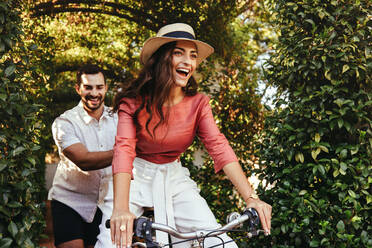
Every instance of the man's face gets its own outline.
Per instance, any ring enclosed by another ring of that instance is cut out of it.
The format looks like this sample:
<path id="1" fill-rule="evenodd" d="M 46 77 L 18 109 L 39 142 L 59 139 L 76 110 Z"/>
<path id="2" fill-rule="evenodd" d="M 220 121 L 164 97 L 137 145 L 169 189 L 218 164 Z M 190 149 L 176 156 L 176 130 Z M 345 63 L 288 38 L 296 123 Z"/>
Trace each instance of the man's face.
<path id="1" fill-rule="evenodd" d="M 103 108 L 104 99 L 107 91 L 107 86 L 104 81 L 104 77 L 102 73 L 98 73 L 96 74 L 82 74 L 81 79 L 81 85 L 75 85 L 76 92 L 80 95 L 82 101 L 85 109 L 89 114 Z"/>

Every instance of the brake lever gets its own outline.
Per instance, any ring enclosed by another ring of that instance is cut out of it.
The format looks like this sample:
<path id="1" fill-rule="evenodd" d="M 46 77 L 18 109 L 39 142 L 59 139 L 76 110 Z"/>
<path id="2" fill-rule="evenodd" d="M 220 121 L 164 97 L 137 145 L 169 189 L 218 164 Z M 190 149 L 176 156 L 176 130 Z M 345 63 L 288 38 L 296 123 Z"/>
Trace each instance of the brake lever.
<path id="1" fill-rule="evenodd" d="M 247 233 L 247 238 L 251 238 L 257 236 L 261 233 L 265 233 L 265 231 L 261 229 L 256 229 Z"/>
<path id="2" fill-rule="evenodd" d="M 248 229 L 249 231 L 247 235 L 249 239 L 255 236 L 259 235 L 260 232 L 263 232 L 263 230 L 258 229 L 259 224 L 260 222 L 258 212 L 253 208 L 246 208 L 242 213 L 248 215 L 250 221 L 248 223 Z"/>

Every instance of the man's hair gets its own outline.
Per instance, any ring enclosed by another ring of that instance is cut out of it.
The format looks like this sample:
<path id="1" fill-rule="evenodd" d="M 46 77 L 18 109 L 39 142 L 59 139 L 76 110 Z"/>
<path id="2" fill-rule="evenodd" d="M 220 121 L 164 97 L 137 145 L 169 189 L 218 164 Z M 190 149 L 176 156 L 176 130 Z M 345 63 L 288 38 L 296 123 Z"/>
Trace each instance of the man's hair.
<path id="1" fill-rule="evenodd" d="M 96 74 L 101 72 L 103 75 L 104 79 L 104 83 L 106 84 L 106 80 L 104 70 L 99 67 L 99 66 L 92 64 L 86 64 L 79 68 L 76 75 L 76 84 L 79 85 L 80 85 L 82 81 L 81 80 L 81 76 L 84 74 Z"/>

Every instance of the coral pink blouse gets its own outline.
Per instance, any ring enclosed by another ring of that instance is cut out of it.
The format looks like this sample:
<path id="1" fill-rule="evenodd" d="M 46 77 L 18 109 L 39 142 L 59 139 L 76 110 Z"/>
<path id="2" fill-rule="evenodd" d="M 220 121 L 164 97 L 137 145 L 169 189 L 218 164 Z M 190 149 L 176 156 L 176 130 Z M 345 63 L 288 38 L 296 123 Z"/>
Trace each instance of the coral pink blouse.
<path id="1" fill-rule="evenodd" d="M 123 172 L 132 174 L 133 161 L 136 156 L 151 162 L 159 164 L 167 163 L 175 161 L 191 144 L 196 134 L 200 138 L 214 162 L 215 173 L 219 172 L 226 164 L 238 161 L 237 157 L 223 134 L 221 133 L 216 125 L 209 102 L 209 98 L 205 95 L 199 93 L 194 96 L 185 96 L 181 102 L 169 108 L 168 123 L 160 126 L 156 129 L 154 139 L 149 135 L 145 127 L 148 114 L 144 109 L 138 114 L 138 121 L 141 126 L 141 130 L 137 130 L 133 120 L 134 113 L 141 103 L 138 100 L 130 98 L 123 98 L 119 107 L 118 116 L 119 117 L 112 164 L 113 174 Z M 148 128 L 151 132 L 160 118 L 154 116 Z M 164 114 L 166 111 L 166 107 L 164 107 Z"/>

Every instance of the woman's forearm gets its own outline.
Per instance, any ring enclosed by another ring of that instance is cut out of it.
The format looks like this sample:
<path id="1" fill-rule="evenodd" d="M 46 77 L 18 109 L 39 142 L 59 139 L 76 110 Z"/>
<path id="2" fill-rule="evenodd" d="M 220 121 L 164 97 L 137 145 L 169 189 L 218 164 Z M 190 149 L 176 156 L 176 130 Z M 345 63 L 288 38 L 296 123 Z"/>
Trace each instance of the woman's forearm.
<path id="1" fill-rule="evenodd" d="M 262 227 L 267 235 L 270 234 L 271 224 L 271 219 L 272 207 L 268 204 L 256 198 L 251 198 L 253 190 L 244 173 L 239 163 L 233 162 L 225 165 L 223 169 L 225 173 L 236 188 L 245 201 L 248 207 L 256 209 L 259 215 Z"/>
<path id="2" fill-rule="evenodd" d="M 253 192 L 253 190 L 249 182 L 240 165 L 238 162 L 233 162 L 228 164 L 223 167 L 223 170 L 226 175 L 233 184 L 242 197 L 245 201 L 250 197 Z"/>
<path id="3" fill-rule="evenodd" d="M 113 175 L 114 196 L 114 209 L 126 210 L 127 212 L 129 209 L 129 195 L 130 189 L 131 175 L 128 173 L 118 173 Z"/>

